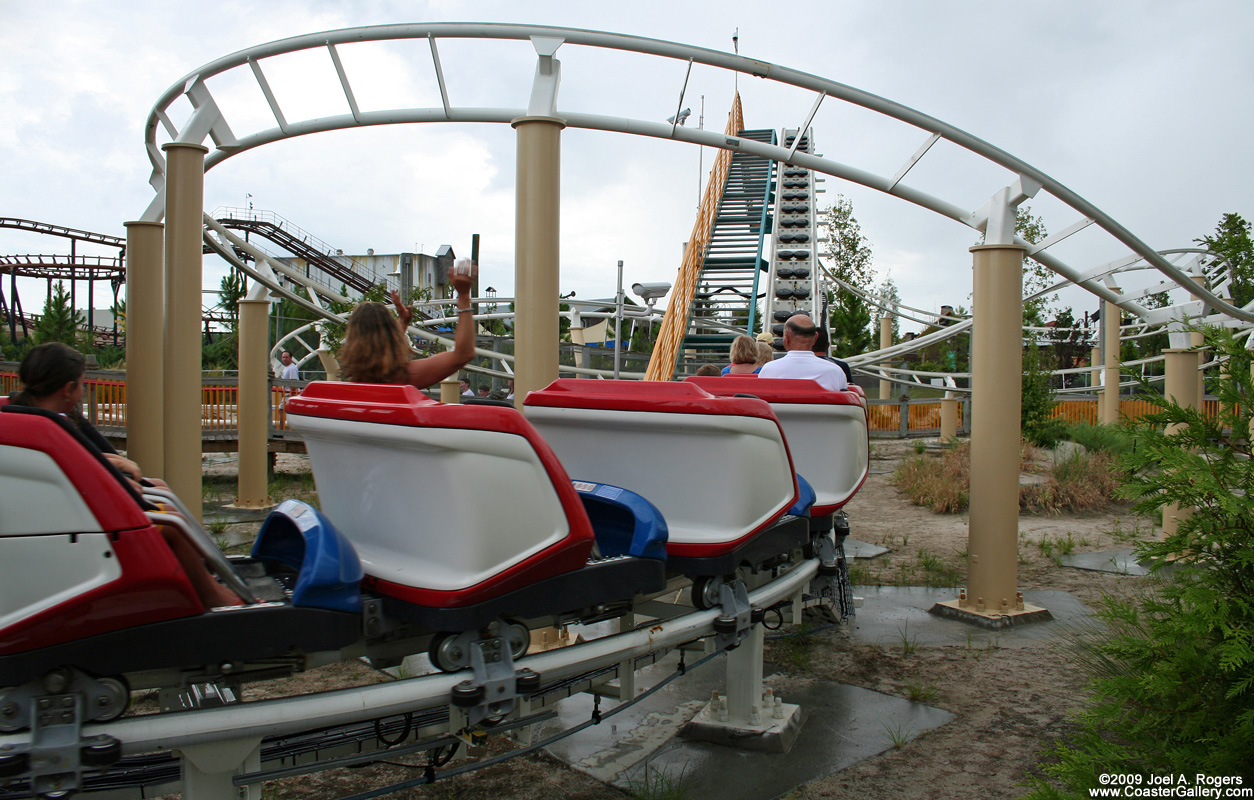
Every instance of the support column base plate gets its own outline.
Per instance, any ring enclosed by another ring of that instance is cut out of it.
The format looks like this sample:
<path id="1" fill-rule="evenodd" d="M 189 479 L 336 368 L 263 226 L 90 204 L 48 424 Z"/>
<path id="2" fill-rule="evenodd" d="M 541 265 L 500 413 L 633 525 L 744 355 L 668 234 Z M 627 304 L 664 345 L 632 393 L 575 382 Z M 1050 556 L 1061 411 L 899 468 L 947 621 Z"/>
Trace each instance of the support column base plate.
<path id="1" fill-rule="evenodd" d="M 711 711 L 708 702 L 703 709 L 678 732 L 685 739 L 715 743 L 754 751 L 784 753 L 789 751 L 797 738 L 805 718 L 803 710 L 799 705 L 784 703 L 782 707 L 783 717 L 778 719 L 772 716 L 772 712 L 764 712 L 760 722 L 756 724 L 743 720 L 732 719 L 721 721 Z"/>
<path id="2" fill-rule="evenodd" d="M 1052 620 L 1053 616 L 1047 609 L 1025 603 L 1023 608 L 1004 612 L 976 611 L 973 605 L 969 607 L 960 607 L 958 599 L 937 603 L 930 608 L 928 613 L 990 629 L 1003 629 L 1032 623 Z"/>

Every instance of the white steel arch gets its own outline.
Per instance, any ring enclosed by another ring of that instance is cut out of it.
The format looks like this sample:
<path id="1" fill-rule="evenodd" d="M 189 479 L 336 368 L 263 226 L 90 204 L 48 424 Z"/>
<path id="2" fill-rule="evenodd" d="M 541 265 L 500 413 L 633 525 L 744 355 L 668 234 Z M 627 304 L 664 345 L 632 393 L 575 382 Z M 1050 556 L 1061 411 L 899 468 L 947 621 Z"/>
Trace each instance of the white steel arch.
<path id="1" fill-rule="evenodd" d="M 479 23 L 416 23 L 362 27 L 303 35 L 245 49 L 203 65 L 171 86 L 156 102 L 145 125 L 145 143 L 153 170 L 150 182 L 158 194 L 142 218 L 153 222 L 164 217 L 164 161 L 158 136 L 163 130 L 168 140 L 199 143 L 210 137 L 217 147 L 204 159 L 207 170 L 235 154 L 289 137 L 375 125 L 432 122 L 508 123 L 530 109 L 457 106 L 452 103 L 439 54 L 439 40 L 532 41 L 544 64 L 563 45 L 611 49 L 689 62 L 723 69 L 813 92 L 814 104 L 800 127 L 806 128 L 827 98 L 855 105 L 918 130 L 920 145 L 892 175 L 787 148 L 661 122 L 560 109 L 565 126 L 654 137 L 749 153 L 797 165 L 893 195 L 983 232 L 988 226 L 992 202 L 974 210 L 910 186 L 905 180 L 938 141 L 946 141 L 1006 170 L 1008 181 L 1020 197 L 1033 197 L 1043 191 L 1074 211 L 1077 217 L 1059 232 L 1035 246 L 1016 239 L 1028 248 L 1027 254 L 1070 282 L 1143 318 L 1149 311 L 1134 299 L 1111 291 L 1092 268 L 1072 265 L 1046 251 L 1053 245 L 1090 226 L 1096 226 L 1126 248 L 1130 259 L 1142 261 L 1226 316 L 1254 323 L 1254 312 L 1232 306 L 1208 288 L 1193 285 L 1190 277 L 1105 213 L 1044 172 L 969 133 L 903 105 L 835 81 L 744 56 L 642 37 L 558 27 Z M 439 106 L 362 111 L 337 48 L 346 44 L 426 39 L 441 100 Z M 350 113 L 290 121 L 265 75 L 264 60 L 325 48 Z M 275 125 L 238 136 L 205 81 L 227 73 L 241 74 L 246 66 L 269 106 Z M 185 96 L 195 110 L 180 128 L 171 118 L 170 107 Z M 548 97 L 540 99 L 555 109 L 558 72 L 547 80 Z M 683 108 L 686 78 L 677 107 Z M 1003 187 L 989 186 L 990 198 Z"/>

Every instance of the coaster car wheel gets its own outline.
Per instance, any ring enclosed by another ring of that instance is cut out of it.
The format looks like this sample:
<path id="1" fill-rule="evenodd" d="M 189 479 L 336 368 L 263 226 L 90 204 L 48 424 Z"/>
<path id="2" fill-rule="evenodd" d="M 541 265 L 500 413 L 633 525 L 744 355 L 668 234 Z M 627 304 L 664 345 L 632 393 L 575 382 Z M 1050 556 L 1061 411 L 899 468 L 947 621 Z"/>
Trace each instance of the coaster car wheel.
<path id="1" fill-rule="evenodd" d="M 513 619 L 505 619 L 501 634 L 508 643 L 512 659 L 518 659 L 526 655 L 530 645 L 530 630 L 523 622 Z"/>
<path id="2" fill-rule="evenodd" d="M 460 639 L 460 635 L 455 633 L 441 632 L 433 637 L 428 649 L 428 656 L 433 666 L 440 671 L 449 673 L 458 671 L 470 666 L 470 656 Z"/>

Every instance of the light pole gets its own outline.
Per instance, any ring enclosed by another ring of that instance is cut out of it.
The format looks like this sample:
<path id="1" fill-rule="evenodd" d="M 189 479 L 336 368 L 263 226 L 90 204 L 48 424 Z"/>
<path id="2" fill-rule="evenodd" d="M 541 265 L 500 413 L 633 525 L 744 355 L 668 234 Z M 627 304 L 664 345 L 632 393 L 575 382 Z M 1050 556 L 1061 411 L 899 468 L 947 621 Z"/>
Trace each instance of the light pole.
<path id="1" fill-rule="evenodd" d="M 617 276 L 615 324 L 614 378 L 619 379 L 620 375 L 621 353 L 621 324 L 623 313 L 624 294 L 623 289 L 623 260 L 617 260 Z"/>

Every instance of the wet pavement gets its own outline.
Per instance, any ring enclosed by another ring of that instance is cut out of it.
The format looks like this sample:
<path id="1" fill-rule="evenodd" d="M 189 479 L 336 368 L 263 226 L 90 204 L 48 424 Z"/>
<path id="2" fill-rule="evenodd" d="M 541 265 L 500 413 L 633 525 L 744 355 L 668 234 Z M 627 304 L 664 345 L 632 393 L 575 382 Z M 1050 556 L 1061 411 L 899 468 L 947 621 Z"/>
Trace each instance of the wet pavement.
<path id="1" fill-rule="evenodd" d="M 779 673 L 764 680 L 786 702 L 800 705 L 805 715 L 798 738 L 788 753 L 772 753 L 686 740 L 677 735 L 684 724 L 697 715 L 715 690 L 724 689 L 724 655 L 685 675 L 634 706 L 548 748 L 552 755 L 600 780 L 628 790 L 653 787 L 652 796 L 664 796 L 658 789 L 682 783 L 685 797 L 694 800 L 761 800 L 778 796 L 897 746 L 955 718 L 951 712 L 854 686 L 830 682 L 793 682 Z M 579 694 L 558 704 L 559 717 L 536 735 L 544 736 L 587 720 L 592 712 L 593 698 Z M 674 671 L 678 659 L 673 655 L 640 673 L 641 689 L 653 685 Z M 617 701 L 601 701 L 602 712 L 608 711 Z"/>
<path id="2" fill-rule="evenodd" d="M 679 731 L 705 706 L 714 691 L 725 691 L 725 655 L 683 676 L 636 705 L 547 748 L 552 755 L 600 780 L 627 789 L 649 789 L 654 797 L 666 786 L 682 783 L 685 797 L 701 800 L 759 800 L 776 797 L 890 749 L 954 718 L 951 712 L 858 687 L 823 681 L 794 681 L 766 666 L 764 684 L 787 703 L 800 705 L 805 717 L 798 737 L 788 754 L 770 753 L 682 739 Z M 844 624 L 853 640 L 887 646 L 1023 647 L 1066 634 L 1089 620 L 1089 609 L 1071 595 L 1060 591 L 1025 591 L 1025 601 L 1049 609 L 1052 620 L 994 631 L 928 613 L 933 604 L 956 598 L 955 590 L 915 587 L 854 587 L 854 595 L 863 599 L 854 619 Z M 536 734 L 545 737 L 589 719 L 594 701 L 588 695 L 577 695 L 557 704 L 558 717 Z M 674 654 L 638 675 L 640 689 L 654 685 L 675 671 L 678 657 Z M 617 701 L 601 699 L 602 714 L 615 706 Z"/>

